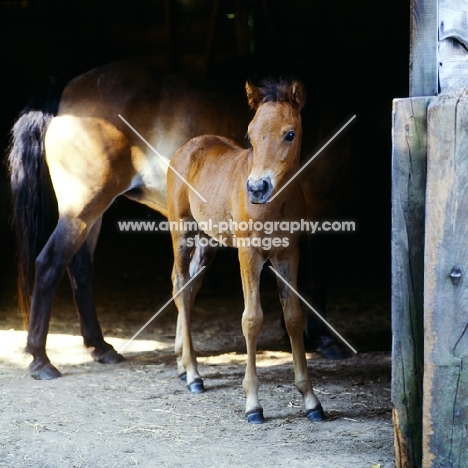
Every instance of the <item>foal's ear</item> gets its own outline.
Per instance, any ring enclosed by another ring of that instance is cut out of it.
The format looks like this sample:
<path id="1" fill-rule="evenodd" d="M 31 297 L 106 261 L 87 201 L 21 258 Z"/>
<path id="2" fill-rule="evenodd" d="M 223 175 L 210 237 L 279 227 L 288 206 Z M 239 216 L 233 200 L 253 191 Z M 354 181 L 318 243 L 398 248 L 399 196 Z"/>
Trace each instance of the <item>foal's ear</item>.
<path id="1" fill-rule="evenodd" d="M 304 85 L 300 81 L 294 80 L 291 85 L 289 91 L 289 97 L 292 104 L 298 107 L 299 111 L 304 107 L 306 99 L 306 95 Z"/>
<path id="2" fill-rule="evenodd" d="M 245 85 L 248 103 L 251 108 L 255 110 L 259 105 L 261 102 L 261 97 L 259 93 L 257 88 L 249 81 L 247 81 Z"/>

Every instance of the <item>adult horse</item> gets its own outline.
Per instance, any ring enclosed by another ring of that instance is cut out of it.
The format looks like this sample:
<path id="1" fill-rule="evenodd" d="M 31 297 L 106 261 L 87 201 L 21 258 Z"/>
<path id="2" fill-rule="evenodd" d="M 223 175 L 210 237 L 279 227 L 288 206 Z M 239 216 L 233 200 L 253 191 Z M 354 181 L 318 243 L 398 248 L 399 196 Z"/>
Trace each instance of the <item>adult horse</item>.
<path id="1" fill-rule="evenodd" d="M 34 99 L 22 113 L 13 128 L 9 160 L 13 201 L 13 220 L 16 228 L 19 260 L 19 303 L 24 313 L 29 314 L 29 325 L 26 351 L 33 356 L 29 371 L 35 379 L 52 379 L 60 376 L 60 372 L 51 364 L 46 352 L 46 342 L 54 293 L 65 270 L 69 275 L 85 345 L 92 348 L 93 359 L 102 363 L 115 363 L 124 359 L 104 339 L 96 314 L 91 289 L 91 276 L 93 256 L 103 214 L 117 196 L 124 195 L 167 215 L 166 172 L 169 159 L 177 149 L 194 136 L 205 133 L 215 133 L 238 139 L 243 137 L 248 119 L 247 107 L 242 101 L 222 102 L 223 93 L 187 84 L 179 79 L 163 74 L 154 74 L 143 66 L 129 63 L 116 63 L 95 69 L 74 79 L 64 87 Z M 58 221 L 49 238 L 45 231 L 50 179 L 58 208 Z M 123 117 L 146 141 L 136 134 L 119 116 Z M 239 102 L 243 107 L 236 111 Z"/>
<path id="2" fill-rule="evenodd" d="M 215 239 L 221 239 L 224 244 L 238 248 L 244 299 L 242 326 L 247 348 L 247 364 L 243 386 L 246 396 L 245 412 L 249 423 L 264 423 L 263 410 L 258 397 L 259 381 L 256 369 L 256 345 L 263 321 L 259 287 L 261 270 L 266 260 L 270 261 L 278 276 L 278 286 L 286 327 L 291 343 L 296 386 L 303 396 L 307 417 L 314 422 L 324 420 L 324 414 L 319 401 L 315 395 L 307 371 L 303 337 L 303 320 L 298 297 L 296 293 L 299 258 L 299 232 L 284 233 L 277 226 L 306 219 L 307 213 L 306 204 L 297 175 L 300 165 L 300 154 L 302 134 L 301 110 L 305 102 L 303 85 L 297 81 L 272 81 L 263 81 L 259 88 L 247 83 L 246 87 L 249 104 L 256 112 L 247 129 L 252 148 L 244 149 L 232 140 L 219 136 L 205 135 L 194 138 L 176 152 L 167 175 L 168 205 L 168 217 L 170 224 L 174 250 L 173 291 L 178 311 L 177 331 L 175 344 L 179 374 L 185 374 L 189 389 L 198 393 L 204 390 L 203 382 L 198 372 L 190 331 L 190 317 L 195 297 L 201 285 L 204 269 L 211 261 L 217 247 L 209 242 L 201 242 L 198 231 Z M 261 228 L 267 223 L 275 228 L 270 232 Z M 257 226 L 248 229 L 244 226 Z"/>

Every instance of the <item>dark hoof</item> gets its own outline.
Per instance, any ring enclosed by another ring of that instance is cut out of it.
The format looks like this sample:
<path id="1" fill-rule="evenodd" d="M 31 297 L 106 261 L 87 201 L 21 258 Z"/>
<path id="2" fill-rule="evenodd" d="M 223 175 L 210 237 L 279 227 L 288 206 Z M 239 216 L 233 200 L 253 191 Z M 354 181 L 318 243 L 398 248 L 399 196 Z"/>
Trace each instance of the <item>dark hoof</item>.
<path id="1" fill-rule="evenodd" d="M 332 360 L 337 360 L 349 358 L 350 354 L 345 350 L 336 342 L 334 338 L 326 336 L 322 336 L 320 340 L 320 344 L 317 348 L 317 352 L 319 353 L 321 357 Z"/>
<path id="2" fill-rule="evenodd" d="M 255 410 L 246 414 L 247 419 L 248 423 L 253 424 L 261 424 L 265 423 L 265 419 L 263 415 L 263 409 L 259 409 L 261 410 Z"/>
<path id="3" fill-rule="evenodd" d="M 306 415 L 306 416 L 310 421 L 315 422 L 319 422 L 325 420 L 326 418 L 325 414 L 321 405 L 319 403 L 319 406 L 314 409 L 308 411 Z"/>
<path id="4" fill-rule="evenodd" d="M 188 381 L 187 380 L 187 374 L 185 373 L 180 375 L 179 376 L 180 380 L 184 382 Z"/>
<path id="5" fill-rule="evenodd" d="M 125 360 L 124 356 L 123 356 L 118 353 L 113 349 L 105 351 L 101 350 L 96 350 L 96 349 L 92 352 L 92 356 L 95 361 L 104 364 L 116 364 L 121 362 Z"/>
<path id="6" fill-rule="evenodd" d="M 52 380 L 61 377 L 62 374 L 52 364 L 48 363 L 40 367 L 36 366 L 32 363 L 29 368 L 31 376 L 32 377 L 37 380 Z"/>
<path id="7" fill-rule="evenodd" d="M 197 379 L 188 385 L 188 388 L 191 393 L 199 394 L 204 393 L 205 390 L 203 382 L 201 379 Z"/>

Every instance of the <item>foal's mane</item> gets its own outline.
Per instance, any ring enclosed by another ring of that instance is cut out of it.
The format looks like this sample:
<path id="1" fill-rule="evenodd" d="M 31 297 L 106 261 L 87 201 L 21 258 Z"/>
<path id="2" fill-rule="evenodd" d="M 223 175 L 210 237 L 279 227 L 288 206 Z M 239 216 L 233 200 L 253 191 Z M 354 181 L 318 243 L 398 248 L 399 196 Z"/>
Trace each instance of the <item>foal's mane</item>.
<path id="1" fill-rule="evenodd" d="M 305 93 L 303 84 L 298 80 L 293 77 L 269 77 L 262 79 L 258 84 L 254 84 L 248 81 L 246 86 L 249 103 L 252 108 L 256 108 L 260 103 L 275 102 L 283 102 L 288 103 L 295 107 L 300 109 L 303 107 L 305 100 Z"/>
<path id="2" fill-rule="evenodd" d="M 262 80 L 257 88 L 259 95 L 261 98 L 261 102 L 289 102 L 290 100 L 289 90 L 293 81 L 293 78 L 288 78 L 282 77 L 277 79 L 270 77 Z"/>

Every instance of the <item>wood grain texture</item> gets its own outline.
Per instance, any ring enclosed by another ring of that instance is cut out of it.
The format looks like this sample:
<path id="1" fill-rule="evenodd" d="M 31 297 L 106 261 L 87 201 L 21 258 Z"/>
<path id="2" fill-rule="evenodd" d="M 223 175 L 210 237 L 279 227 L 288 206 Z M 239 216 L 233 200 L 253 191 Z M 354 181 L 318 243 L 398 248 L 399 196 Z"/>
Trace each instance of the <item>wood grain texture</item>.
<path id="1" fill-rule="evenodd" d="M 468 467 L 468 268 L 468 93 L 466 89 L 446 91 L 433 100 L 428 110 L 428 165 L 426 218 L 424 315 L 425 325 L 425 362 L 423 392 L 423 467 Z M 462 277 L 458 284 L 450 278 L 457 268 L 461 271 Z"/>
<path id="2" fill-rule="evenodd" d="M 410 26 L 411 30 L 410 49 L 410 97 L 423 96 L 432 96 L 437 94 L 438 90 L 438 67 L 437 60 L 438 38 L 438 0 L 412 0 L 411 5 L 411 11 Z"/>
<path id="3" fill-rule="evenodd" d="M 462 87 L 468 85 L 468 3 L 464 0 L 439 0 L 439 33 L 438 56 L 439 81 L 440 91 L 448 90 L 449 88 Z"/>
<path id="4" fill-rule="evenodd" d="M 395 100 L 393 108 L 392 202 L 392 320 L 393 342 L 392 391 L 393 414 L 395 433 L 395 442 L 396 468 L 421 467 L 422 449 L 422 389 L 423 367 L 423 289 L 424 267 L 424 234 L 426 171 L 426 118 L 427 108 L 431 98 L 424 97 Z"/>

